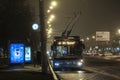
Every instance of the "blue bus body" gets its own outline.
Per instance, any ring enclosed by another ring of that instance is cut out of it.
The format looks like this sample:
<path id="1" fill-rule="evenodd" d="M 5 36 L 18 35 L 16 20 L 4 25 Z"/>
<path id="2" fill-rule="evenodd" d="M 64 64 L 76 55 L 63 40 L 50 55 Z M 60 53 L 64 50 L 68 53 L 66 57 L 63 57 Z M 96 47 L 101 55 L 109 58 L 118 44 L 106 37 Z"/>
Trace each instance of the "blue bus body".
<path id="1" fill-rule="evenodd" d="M 51 48 L 52 52 L 53 69 L 68 68 L 76 68 L 81 69 L 83 67 L 84 61 L 82 55 L 83 50 L 84 48 L 84 44 L 82 44 L 78 36 L 76 39 L 76 36 L 71 36 L 69 37 L 59 37 L 55 38 L 57 37 L 54 38 L 54 42 Z"/>

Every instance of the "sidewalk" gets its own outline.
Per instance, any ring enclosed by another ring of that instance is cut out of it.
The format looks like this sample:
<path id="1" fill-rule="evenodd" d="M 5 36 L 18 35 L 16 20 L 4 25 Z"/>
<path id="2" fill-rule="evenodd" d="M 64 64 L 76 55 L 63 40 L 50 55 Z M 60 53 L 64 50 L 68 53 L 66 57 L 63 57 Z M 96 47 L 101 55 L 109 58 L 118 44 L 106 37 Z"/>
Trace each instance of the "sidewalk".
<path id="1" fill-rule="evenodd" d="M 14 66 L 15 67 L 12 66 L 13 67 L 9 66 L 5 65 L 5 66 L 3 65 L 2 67 L 1 65 L 0 73 L 3 73 L 1 74 L 0 75 L 0 80 L 54 80 L 52 73 L 48 72 L 46 73 L 42 73 L 41 68 L 41 67 L 37 65 L 35 68 L 33 65 L 24 65 L 24 67 L 20 66 L 16 66 L 18 67 Z"/>
<path id="2" fill-rule="evenodd" d="M 41 68 L 42 70 L 41 66 L 37 65 L 34 67 L 34 65 L 25 65 L 24 68 L 32 71 L 41 72 Z"/>

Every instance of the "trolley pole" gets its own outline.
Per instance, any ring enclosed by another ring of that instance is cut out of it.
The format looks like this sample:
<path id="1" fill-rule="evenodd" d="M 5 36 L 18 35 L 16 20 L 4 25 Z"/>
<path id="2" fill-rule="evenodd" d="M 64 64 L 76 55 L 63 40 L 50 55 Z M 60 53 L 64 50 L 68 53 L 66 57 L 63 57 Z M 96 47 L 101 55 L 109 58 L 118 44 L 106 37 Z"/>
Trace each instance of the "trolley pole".
<path id="1" fill-rule="evenodd" d="M 44 0 L 39 0 L 39 10 L 40 24 L 40 28 L 41 42 L 41 61 L 42 71 L 43 73 L 47 73 L 47 66 L 48 68 L 47 60 L 46 47 L 46 41 L 47 43 L 46 39 L 47 41 L 46 35 L 46 31 L 44 19 L 45 19 L 44 12 Z"/>

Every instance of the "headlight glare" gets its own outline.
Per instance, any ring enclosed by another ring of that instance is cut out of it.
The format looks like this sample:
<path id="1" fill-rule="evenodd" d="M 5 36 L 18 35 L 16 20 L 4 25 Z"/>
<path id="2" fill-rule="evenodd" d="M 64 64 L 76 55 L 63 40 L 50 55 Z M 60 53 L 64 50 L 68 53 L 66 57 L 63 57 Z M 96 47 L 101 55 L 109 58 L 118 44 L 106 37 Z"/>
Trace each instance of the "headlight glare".
<path id="1" fill-rule="evenodd" d="M 80 62 L 77 63 L 78 66 L 82 66 L 82 63 Z"/>
<path id="2" fill-rule="evenodd" d="M 57 62 L 55 62 L 55 66 L 59 66 L 59 63 Z"/>

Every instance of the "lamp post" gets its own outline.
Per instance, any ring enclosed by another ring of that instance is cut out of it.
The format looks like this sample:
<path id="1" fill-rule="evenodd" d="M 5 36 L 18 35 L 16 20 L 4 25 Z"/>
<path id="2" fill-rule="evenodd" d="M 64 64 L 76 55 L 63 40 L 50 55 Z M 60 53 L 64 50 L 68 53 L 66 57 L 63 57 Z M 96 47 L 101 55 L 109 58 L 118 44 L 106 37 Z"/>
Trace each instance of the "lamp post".
<path id="1" fill-rule="evenodd" d="M 45 15 L 44 17 L 44 0 L 39 0 L 39 13 L 40 17 L 39 15 L 40 19 L 40 23 L 41 29 L 40 28 L 41 42 L 41 55 L 42 63 L 41 61 L 42 65 L 41 63 L 42 67 L 42 71 L 43 73 L 47 73 L 47 65 L 48 67 L 47 61 L 46 48 L 46 32 L 44 19 Z"/>

